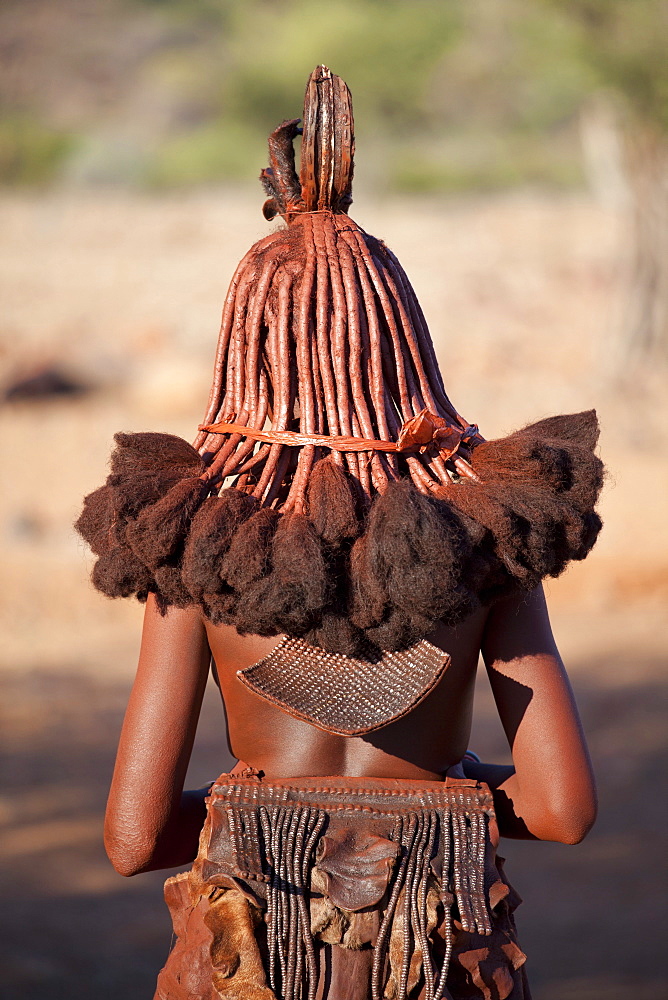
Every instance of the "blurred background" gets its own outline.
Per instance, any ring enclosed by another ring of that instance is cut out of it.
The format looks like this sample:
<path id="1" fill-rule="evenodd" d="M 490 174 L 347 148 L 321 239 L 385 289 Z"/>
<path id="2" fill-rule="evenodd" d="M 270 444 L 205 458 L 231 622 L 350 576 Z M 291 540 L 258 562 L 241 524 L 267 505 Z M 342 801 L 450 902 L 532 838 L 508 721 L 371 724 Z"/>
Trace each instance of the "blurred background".
<path id="1" fill-rule="evenodd" d="M 0 497 L 4 581 L 1 589 L 2 841 L 3 998 L 148 998 L 170 944 L 170 924 L 161 900 L 162 872 L 125 881 L 107 863 L 101 847 L 102 812 L 122 715 L 136 661 L 142 608 L 98 596 L 88 582 L 91 559 L 71 529 L 83 495 L 102 483 L 114 431 L 164 430 L 192 438 L 204 410 L 220 310 L 233 267 L 251 244 L 271 230 L 259 212 L 264 197 L 255 178 L 266 163 L 265 136 L 281 119 L 299 116 L 307 74 L 322 61 L 347 80 L 354 96 L 357 138 L 354 219 L 393 248 L 411 277 L 428 318 L 452 400 L 490 438 L 551 413 L 596 406 L 602 421 L 601 453 L 609 470 L 602 508 L 606 527 L 592 556 L 547 586 L 557 636 L 580 703 L 600 782 L 601 814 L 597 827 L 580 847 L 508 843 L 509 871 L 525 900 L 518 916 L 536 1000 L 656 1000 L 666 992 L 661 899 L 666 818 L 660 780 L 665 771 L 665 609 L 668 592 L 666 402 L 668 339 L 668 5 L 658 0 L 294 0 L 4 0 L 0 6 L 0 437 L 5 485 Z M 221 706 L 209 691 L 190 773 L 194 785 L 212 778 L 229 764 Z M 509 759 L 485 682 L 481 681 L 472 746 L 487 759 Z"/>

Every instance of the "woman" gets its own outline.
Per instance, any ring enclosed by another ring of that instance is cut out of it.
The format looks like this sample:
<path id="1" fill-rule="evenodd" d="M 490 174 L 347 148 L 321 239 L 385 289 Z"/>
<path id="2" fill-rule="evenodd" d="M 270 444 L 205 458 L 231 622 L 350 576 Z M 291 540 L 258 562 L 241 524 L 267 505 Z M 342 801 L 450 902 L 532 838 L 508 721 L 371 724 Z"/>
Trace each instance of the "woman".
<path id="1" fill-rule="evenodd" d="M 195 863 L 165 884 L 178 940 L 158 981 L 158 998 L 436 998 L 530 996 L 511 914 L 517 901 L 494 852 L 500 835 L 577 843 L 595 821 L 595 786 L 575 705 L 550 628 L 540 581 L 590 551 L 601 524 L 593 509 L 601 484 L 594 413 L 548 419 L 499 441 L 486 442 L 453 408 L 444 390 L 428 331 L 410 284 L 393 253 L 348 219 L 354 142 L 350 96 L 343 82 L 319 66 L 307 84 L 300 179 L 293 168 L 297 121 L 285 122 L 271 135 L 265 216 L 282 215 L 288 225 L 253 247 L 234 275 L 226 303 L 208 411 L 194 448 L 168 435 L 119 435 L 107 485 L 88 498 L 78 526 L 99 557 L 92 579 L 103 592 L 148 600 L 139 667 L 124 725 L 107 813 L 106 848 L 122 875 Z M 204 790 L 181 792 L 211 660 L 225 706 L 235 769 Z M 513 756 L 513 767 L 483 765 L 467 753 L 475 672 L 481 651 Z"/>

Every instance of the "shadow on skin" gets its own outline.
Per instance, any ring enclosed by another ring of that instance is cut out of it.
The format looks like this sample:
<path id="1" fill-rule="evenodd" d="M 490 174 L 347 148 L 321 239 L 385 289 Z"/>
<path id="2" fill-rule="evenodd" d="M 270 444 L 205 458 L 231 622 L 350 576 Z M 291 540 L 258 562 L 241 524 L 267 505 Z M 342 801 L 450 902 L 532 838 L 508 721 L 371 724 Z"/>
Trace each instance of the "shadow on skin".
<path id="1" fill-rule="evenodd" d="M 462 686 L 460 678 L 449 667 L 445 676 L 437 688 L 409 715 L 363 737 L 364 741 L 392 756 L 396 756 L 424 770 L 440 772 L 447 768 L 439 767 L 430 745 L 425 746 L 424 734 L 425 728 L 437 732 L 444 724 L 456 729 L 457 759 L 461 759 L 468 748 L 473 698 L 467 698 L 467 711 L 462 711 Z M 507 677 L 502 677 L 498 685 L 503 688 L 504 697 L 513 704 L 512 729 L 508 734 L 510 745 L 533 697 L 533 689 Z M 457 713 L 452 720 L 447 719 L 443 705 L 453 704 L 457 706 Z"/>

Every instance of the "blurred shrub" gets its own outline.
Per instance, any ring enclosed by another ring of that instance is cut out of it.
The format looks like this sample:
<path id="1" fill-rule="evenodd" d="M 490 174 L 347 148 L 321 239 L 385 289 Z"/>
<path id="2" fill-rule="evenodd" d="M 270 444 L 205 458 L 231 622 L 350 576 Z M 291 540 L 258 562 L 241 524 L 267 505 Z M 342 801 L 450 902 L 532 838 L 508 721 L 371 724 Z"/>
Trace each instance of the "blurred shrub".
<path id="1" fill-rule="evenodd" d="M 632 110 L 668 127 L 668 70 L 660 27 L 666 21 L 664 0 L 370 0 L 107 0 L 82 19 L 79 1 L 5 0 L 0 19 L 10 10 L 16 57 L 10 75 L 0 67 L 0 107 L 11 108 L 7 87 L 19 85 L 21 116 L 0 117 L 0 181 L 28 183 L 56 177 L 69 157 L 83 156 L 90 147 L 135 144 L 137 169 L 118 173 L 118 182 L 167 187 L 253 178 L 265 163 L 265 135 L 284 118 L 299 115 L 306 76 L 321 61 L 345 78 L 354 94 L 361 178 L 373 177 L 374 186 L 416 191 L 487 189 L 529 182 L 563 186 L 582 182 L 578 114 L 591 93 L 604 86 L 622 97 Z M 73 166 L 67 176 L 85 180 L 91 171 Z M 48 21 L 38 41 L 33 30 L 42 14 Z M 114 156 L 106 157 L 100 154 L 113 177 Z M 80 148 L 71 140 L 75 133 L 87 138 Z"/>
<path id="2" fill-rule="evenodd" d="M 74 136 L 51 127 L 30 115 L 13 114 L 0 117 L 0 184 L 21 185 L 41 184 L 50 181 L 75 145 Z"/>
<path id="3" fill-rule="evenodd" d="M 287 114 L 285 109 L 295 106 L 295 82 L 306 77 L 316 63 L 324 62 L 349 82 L 354 91 L 356 112 L 388 134 L 404 129 L 418 133 L 429 113 L 425 98 L 433 68 L 441 57 L 453 46 L 461 30 L 460 4 L 428 0 L 332 0 L 325 5 L 306 0 L 251 0 L 245 3 L 232 2 L 236 14 L 229 40 L 230 69 L 224 95 L 225 113 L 255 121 L 266 130 Z"/>
<path id="4" fill-rule="evenodd" d="M 627 113 L 646 123 L 651 123 L 657 131 L 668 133 L 668 4 L 664 0 L 541 0 L 539 6 L 551 16 L 558 15 L 562 23 L 567 23 L 571 32 L 570 47 L 579 61 L 590 68 L 598 84 L 614 91 L 626 106 Z M 563 60 L 564 52 L 557 46 L 557 58 Z"/>
<path id="5" fill-rule="evenodd" d="M 583 183 L 584 179 L 581 163 L 568 146 L 555 140 L 550 143 L 537 143 L 534 137 L 516 133 L 498 135 L 481 133 L 475 136 L 469 136 L 458 142 L 446 143 L 444 148 L 403 148 L 395 154 L 389 167 L 389 183 L 394 190 L 415 194 L 460 194 L 473 191 L 492 192 L 519 186 L 538 185 L 555 190 L 570 189 Z"/>
<path id="6" fill-rule="evenodd" d="M 164 188 L 213 183 L 224 178 L 231 179 L 248 178 L 253 175 L 253 164 L 257 165 L 257 175 L 266 158 L 266 141 L 254 130 L 240 122 L 232 120 L 224 123 L 217 121 L 209 122 L 162 142 L 150 158 L 144 169 L 143 182 L 150 187 Z"/>

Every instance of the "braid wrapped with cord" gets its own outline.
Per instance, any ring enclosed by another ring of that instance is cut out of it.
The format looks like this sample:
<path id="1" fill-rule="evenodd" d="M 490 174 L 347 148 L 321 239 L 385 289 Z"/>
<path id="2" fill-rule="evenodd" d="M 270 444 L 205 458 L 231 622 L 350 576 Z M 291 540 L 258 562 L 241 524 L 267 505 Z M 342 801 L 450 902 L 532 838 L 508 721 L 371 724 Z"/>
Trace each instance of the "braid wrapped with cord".
<path id="1" fill-rule="evenodd" d="M 500 440 L 485 442 L 476 428 L 458 414 L 446 394 L 427 325 L 411 284 L 393 252 L 350 219 L 354 134 L 351 98 L 344 81 L 318 66 L 307 82 L 299 178 L 292 143 L 299 133 L 298 120 L 285 121 L 269 136 L 270 167 L 262 171 L 266 219 L 281 214 L 287 225 L 255 244 L 238 265 L 225 300 L 208 407 L 193 446 L 168 434 L 118 434 L 107 484 L 86 498 L 77 528 L 99 558 L 93 571 L 94 586 L 111 597 L 155 594 L 161 607 L 199 604 L 208 619 L 254 634 L 299 636 L 330 651 L 353 655 L 365 644 L 397 650 L 425 635 L 439 619 L 454 623 L 478 607 L 518 587 L 529 589 L 589 552 L 602 525 L 594 509 L 602 481 L 602 464 L 594 453 L 599 429 L 594 411 L 546 419 Z"/>

